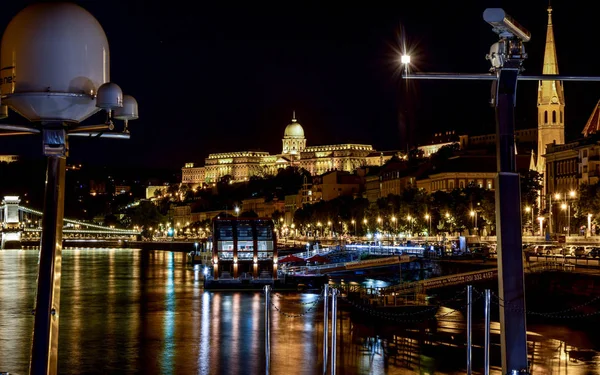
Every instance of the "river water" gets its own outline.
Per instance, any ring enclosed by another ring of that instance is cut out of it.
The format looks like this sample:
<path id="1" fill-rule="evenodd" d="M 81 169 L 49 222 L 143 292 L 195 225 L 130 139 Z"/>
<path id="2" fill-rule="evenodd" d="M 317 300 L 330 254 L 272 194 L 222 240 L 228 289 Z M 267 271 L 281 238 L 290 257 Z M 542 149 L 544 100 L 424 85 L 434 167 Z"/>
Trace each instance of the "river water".
<path id="1" fill-rule="evenodd" d="M 265 374 L 264 297 L 262 293 L 212 293 L 203 291 L 201 269 L 185 265 L 185 254 L 162 251 L 146 251 L 126 249 L 77 249 L 63 251 L 59 346 L 59 374 Z M 462 312 L 445 307 L 438 309 L 438 320 L 412 316 L 400 322 L 353 314 L 349 306 L 341 310 L 338 321 L 337 374 L 464 374 L 466 361 L 464 316 Z M 280 294 L 272 295 L 270 374 L 322 374 L 323 340 L 323 313 L 319 295 L 306 293 Z M 0 252 L 0 370 L 22 375 L 28 373 L 33 321 L 31 313 L 36 290 L 37 250 L 8 250 Z M 533 362 L 533 374 L 600 374 L 599 343 L 595 331 L 564 325 L 570 322 L 558 321 L 550 325 L 529 325 L 530 351 Z M 475 373 L 482 372 L 481 325 L 478 320 L 475 326 L 473 360 Z M 496 344 L 492 352 L 492 374 L 499 374 L 499 350 Z M 492 322 L 493 342 L 498 342 L 498 323 Z"/>

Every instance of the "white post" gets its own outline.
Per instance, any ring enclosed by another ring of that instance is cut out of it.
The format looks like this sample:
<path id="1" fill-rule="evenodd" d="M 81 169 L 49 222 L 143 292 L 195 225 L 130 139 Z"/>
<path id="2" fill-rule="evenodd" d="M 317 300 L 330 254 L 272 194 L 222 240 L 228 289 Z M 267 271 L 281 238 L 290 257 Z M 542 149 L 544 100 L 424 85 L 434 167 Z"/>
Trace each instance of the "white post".
<path id="1" fill-rule="evenodd" d="M 329 285 L 325 283 L 324 290 L 324 324 L 323 341 L 324 339 L 323 346 L 323 374 L 326 374 L 327 370 L 328 356 L 328 339 L 329 329 L 328 325 L 329 315 L 329 308 L 328 304 L 329 294 Z"/>
<path id="2" fill-rule="evenodd" d="M 467 375 L 471 375 L 472 373 L 471 358 L 472 360 L 472 286 L 468 284 L 467 291 Z"/>
<path id="3" fill-rule="evenodd" d="M 490 289 L 485 289 L 485 308 L 484 312 L 485 322 L 485 328 L 484 351 L 484 375 L 490 375 L 490 335 L 491 334 L 490 329 L 491 329 L 490 322 L 490 312 L 491 314 L 490 305 Z"/>
<path id="4" fill-rule="evenodd" d="M 339 291 L 334 288 L 331 292 L 332 300 L 332 304 L 331 308 L 332 314 L 332 333 L 331 346 L 332 344 L 331 353 L 331 375 L 336 375 L 336 346 L 337 324 L 337 298 Z"/>
<path id="5" fill-rule="evenodd" d="M 264 317 L 265 323 L 265 345 L 266 367 L 266 375 L 270 374 L 269 373 L 270 367 L 270 286 L 266 284 L 264 288 L 265 298 L 265 313 Z"/>

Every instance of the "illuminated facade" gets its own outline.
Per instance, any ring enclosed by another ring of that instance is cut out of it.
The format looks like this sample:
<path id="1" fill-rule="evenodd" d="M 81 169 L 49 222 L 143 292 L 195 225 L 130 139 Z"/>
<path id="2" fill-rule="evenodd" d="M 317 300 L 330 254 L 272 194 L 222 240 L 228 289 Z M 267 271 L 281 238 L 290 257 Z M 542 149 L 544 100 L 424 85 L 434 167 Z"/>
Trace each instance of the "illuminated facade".
<path id="1" fill-rule="evenodd" d="M 10 163 L 15 162 L 19 160 L 19 156 L 17 155 L 0 155 L 0 162 Z"/>
<path id="2" fill-rule="evenodd" d="M 267 152 L 249 151 L 210 154 L 205 160 L 205 165 L 201 167 L 187 162 L 182 170 L 182 183 L 197 185 L 217 183 L 223 176 L 230 176 L 233 182 L 243 182 L 254 176 L 276 175 L 278 170 L 290 166 L 297 166 L 303 168 L 313 175 L 321 175 L 329 171 L 336 170 L 354 172 L 357 168 L 369 165 L 382 165 L 394 155 L 399 155 L 399 152 L 392 151 L 378 152 L 370 145 L 358 144 L 346 144 L 315 146 L 307 146 L 303 128 L 296 118 L 294 113 L 291 123 L 285 127 L 281 154 L 272 155 Z"/>

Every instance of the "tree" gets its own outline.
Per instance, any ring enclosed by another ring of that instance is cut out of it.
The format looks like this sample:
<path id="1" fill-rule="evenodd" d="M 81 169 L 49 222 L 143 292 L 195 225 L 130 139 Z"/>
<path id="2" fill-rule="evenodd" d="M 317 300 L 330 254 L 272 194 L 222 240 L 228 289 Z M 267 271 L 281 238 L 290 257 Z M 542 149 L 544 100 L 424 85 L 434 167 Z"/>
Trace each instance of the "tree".
<path id="1" fill-rule="evenodd" d="M 275 210 L 271 216 L 272 220 L 277 224 L 279 224 L 282 220 L 284 217 L 284 213 L 280 212 L 279 210 Z"/>
<path id="2" fill-rule="evenodd" d="M 543 175 L 536 171 L 529 170 L 525 173 L 520 175 L 521 195 L 521 201 L 525 203 L 525 205 L 530 206 L 533 208 L 537 206 L 538 197 L 542 188 Z"/>
<path id="3" fill-rule="evenodd" d="M 149 201 L 141 201 L 138 205 L 129 209 L 127 213 L 131 220 L 131 224 L 146 228 L 153 227 L 157 228 L 159 224 L 165 221 L 165 216 L 160 213 L 156 205 Z"/>
<path id="4" fill-rule="evenodd" d="M 441 163 L 447 160 L 460 150 L 460 146 L 459 143 L 454 143 L 447 145 L 443 146 L 435 153 L 431 155 L 431 158 L 432 162 L 436 163 Z"/>
<path id="5" fill-rule="evenodd" d="M 574 201 L 573 206 L 575 212 L 573 216 L 575 219 L 575 225 L 587 225 L 587 218 L 588 214 L 592 214 L 591 219 L 594 224 L 600 223 L 600 184 L 581 184 L 578 191 L 578 199 Z"/>

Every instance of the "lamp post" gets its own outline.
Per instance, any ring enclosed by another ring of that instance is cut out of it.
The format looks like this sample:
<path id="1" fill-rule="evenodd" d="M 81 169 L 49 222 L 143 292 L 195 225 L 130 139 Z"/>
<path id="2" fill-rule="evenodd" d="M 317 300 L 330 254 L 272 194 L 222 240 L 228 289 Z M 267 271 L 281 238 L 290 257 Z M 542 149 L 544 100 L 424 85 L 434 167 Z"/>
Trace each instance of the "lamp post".
<path id="1" fill-rule="evenodd" d="M 367 225 L 368 221 L 365 217 L 363 220 L 363 223 L 365 230 L 366 228 L 365 235 L 368 230 L 368 228 Z"/>
<path id="2" fill-rule="evenodd" d="M 539 222 L 540 236 L 543 236 L 543 225 L 544 217 L 538 217 Z"/>
<path id="3" fill-rule="evenodd" d="M 561 204 L 561 209 L 567 211 L 567 237 L 571 236 L 570 235 L 570 205 L 568 202 L 566 203 Z"/>
<path id="4" fill-rule="evenodd" d="M 532 207 L 526 205 L 525 210 L 527 213 L 531 213 L 531 220 L 532 232 L 534 232 L 534 211 Z"/>
<path id="5" fill-rule="evenodd" d="M 354 237 L 358 236 L 357 235 L 356 226 L 356 220 L 352 219 L 351 222 L 353 224 L 354 228 Z"/>
<path id="6" fill-rule="evenodd" d="M 103 29 L 94 16 L 78 5 L 70 3 L 38 3 L 26 7 L 11 20 L 2 37 L 2 48 L 0 55 L 0 89 L 1 95 L 0 118 L 7 118 L 9 108 L 29 121 L 29 125 L 0 124 L 0 135 L 41 134 L 43 155 L 47 157 L 47 169 L 44 198 L 36 297 L 34 312 L 33 336 L 29 370 L 30 374 L 57 374 L 62 248 L 66 162 L 69 149 L 69 136 L 116 138 L 129 139 L 128 121 L 138 119 L 137 103 L 133 97 L 123 94 L 120 86 L 110 82 L 109 45 Z M 84 121 L 102 109 L 107 112 L 104 123 L 85 126 Z M 123 124 L 116 132 L 114 120 L 124 120 Z"/>
<path id="7" fill-rule="evenodd" d="M 473 229 L 474 228 L 476 234 L 478 232 L 477 221 L 477 211 L 471 210 L 470 212 L 470 216 L 474 219 Z"/>
<path id="8" fill-rule="evenodd" d="M 428 222 L 429 226 L 429 229 L 428 236 L 431 236 L 431 217 L 428 213 L 427 215 L 426 213 L 425 218 Z"/>

